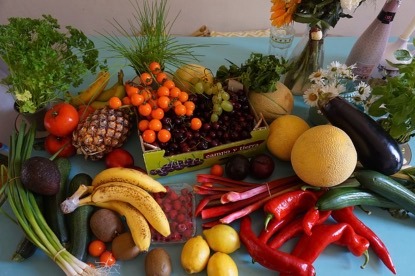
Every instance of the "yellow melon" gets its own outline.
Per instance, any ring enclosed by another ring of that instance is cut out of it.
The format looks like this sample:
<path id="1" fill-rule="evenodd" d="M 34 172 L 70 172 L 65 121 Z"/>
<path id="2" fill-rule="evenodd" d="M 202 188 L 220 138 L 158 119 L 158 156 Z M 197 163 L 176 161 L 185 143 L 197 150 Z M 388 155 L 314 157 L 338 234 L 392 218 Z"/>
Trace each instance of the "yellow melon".
<path id="1" fill-rule="evenodd" d="M 331 125 L 319 125 L 311 128 L 303 133 L 296 141 L 291 152 L 291 160 L 292 166 L 296 174 L 306 183 L 314 186 L 323 187 L 329 187 L 337 185 L 348 179 L 356 167 L 357 161 L 357 152 L 349 136 L 341 129 Z"/>
<path id="2" fill-rule="evenodd" d="M 269 135 L 267 139 L 267 147 L 271 154 L 281 160 L 286 161 L 290 161 L 291 157 L 291 151 L 294 144 L 298 137 L 303 133 L 310 128 L 310 127 L 306 121 L 300 117 L 295 115 L 290 114 L 288 115 L 283 115 L 275 119 L 269 126 Z"/>
<path id="3" fill-rule="evenodd" d="M 207 68 L 201 65 L 195 64 L 185 64 L 177 69 L 173 75 L 173 80 L 178 88 L 179 88 L 183 91 L 189 92 L 193 92 L 192 89 L 193 85 L 200 81 L 208 82 L 209 83 L 213 83 L 214 76 L 211 71 Z"/>
<path id="4" fill-rule="evenodd" d="M 258 114 L 262 114 L 265 120 L 270 123 L 277 118 L 282 115 L 291 114 L 292 110 L 294 106 L 294 98 L 292 94 L 290 89 L 286 87 L 283 83 L 277 82 L 276 86 L 276 90 L 273 92 L 261 92 L 249 91 L 248 96 L 251 104 L 254 109 Z"/>

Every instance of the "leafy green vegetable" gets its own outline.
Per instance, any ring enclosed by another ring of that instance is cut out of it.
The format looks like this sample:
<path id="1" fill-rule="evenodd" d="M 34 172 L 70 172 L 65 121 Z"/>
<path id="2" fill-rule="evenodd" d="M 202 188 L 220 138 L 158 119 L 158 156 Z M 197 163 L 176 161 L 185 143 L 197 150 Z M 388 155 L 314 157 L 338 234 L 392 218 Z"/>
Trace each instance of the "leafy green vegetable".
<path id="1" fill-rule="evenodd" d="M 383 117 L 380 121 L 385 130 L 387 130 L 393 138 L 403 143 L 408 141 L 411 137 L 415 136 L 415 58 L 412 58 L 411 62 L 407 64 L 394 64 L 394 66 L 398 68 L 399 72 L 398 76 L 388 77 L 385 82 L 373 86 L 372 95 L 374 101 L 370 105 L 368 111 L 369 114 L 375 117 Z"/>
<path id="2" fill-rule="evenodd" d="M 243 84 L 244 88 L 250 91 L 261 92 L 273 92 L 276 88 L 276 83 L 280 80 L 281 76 L 287 72 L 288 68 L 288 63 L 284 58 L 279 59 L 273 55 L 264 55 L 260 53 L 251 53 L 250 56 L 240 67 L 228 60 L 231 64 L 228 69 L 225 65 L 220 66 L 216 74 L 216 78 L 220 81 L 224 81 L 231 78 L 238 79 Z"/>
<path id="3" fill-rule="evenodd" d="M 91 40 L 86 37 L 84 33 L 70 26 L 66 26 L 66 32 L 62 32 L 56 19 L 49 15 L 43 15 L 41 19 L 24 18 L 14 17 L 8 19 L 9 23 L 0 26 L 0 58 L 8 65 L 9 75 L 0 82 L 8 87 L 8 92 L 14 95 L 20 111 L 32 113 L 54 100 L 69 89 L 71 85 L 77 87 L 82 83 L 84 74 L 89 70 L 94 73 L 98 65 L 98 51 Z"/>

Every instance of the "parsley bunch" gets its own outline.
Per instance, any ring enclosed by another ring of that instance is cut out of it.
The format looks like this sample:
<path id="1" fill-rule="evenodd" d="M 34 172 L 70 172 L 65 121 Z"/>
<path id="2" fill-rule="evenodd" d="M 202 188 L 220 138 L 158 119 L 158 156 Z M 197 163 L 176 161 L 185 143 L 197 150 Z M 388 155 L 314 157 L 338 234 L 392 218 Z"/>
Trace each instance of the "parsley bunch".
<path id="1" fill-rule="evenodd" d="M 0 82 L 8 87 L 8 92 L 14 96 L 20 112 L 32 113 L 58 98 L 72 86 L 77 87 L 82 83 L 84 74 L 88 71 L 95 72 L 98 65 L 98 51 L 92 41 L 82 32 L 70 26 L 66 26 L 66 32 L 62 32 L 56 19 L 49 15 L 43 15 L 41 19 L 23 18 L 16 17 L 10 18 L 8 24 L 0 26 L 0 58 L 8 65 L 9 75 Z"/>
<path id="2" fill-rule="evenodd" d="M 376 85 L 372 85 L 373 88 L 372 93 L 373 101 L 369 107 L 368 112 L 371 116 L 377 117 L 381 117 L 381 125 L 389 132 L 391 136 L 399 142 L 404 143 L 408 141 L 411 137 L 415 136 L 415 58 L 411 57 L 410 56 L 411 62 L 406 64 L 392 64 L 400 70 L 398 76 L 388 77 L 385 82 Z M 408 59 L 408 54 L 405 56 L 397 57 L 398 60 Z M 400 54 L 400 52 L 395 52 L 395 56 Z"/>
<path id="3" fill-rule="evenodd" d="M 289 68 L 286 60 L 282 58 L 280 59 L 272 55 L 264 55 L 260 53 L 251 53 L 250 57 L 245 62 L 239 66 L 229 61 L 231 64 L 228 69 L 225 65 L 220 66 L 216 74 L 216 78 L 220 81 L 224 81 L 230 78 L 238 79 L 243 85 L 246 90 L 265 93 L 275 91 L 277 82 L 280 80 L 281 76 L 285 74 Z"/>

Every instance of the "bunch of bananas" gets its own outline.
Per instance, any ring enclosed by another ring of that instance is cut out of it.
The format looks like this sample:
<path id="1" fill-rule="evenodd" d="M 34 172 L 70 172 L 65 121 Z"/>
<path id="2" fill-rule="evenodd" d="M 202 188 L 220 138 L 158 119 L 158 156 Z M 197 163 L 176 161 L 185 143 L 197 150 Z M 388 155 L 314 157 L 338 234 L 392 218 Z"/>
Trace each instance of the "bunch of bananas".
<path id="1" fill-rule="evenodd" d="M 77 207 L 85 205 L 91 205 L 115 211 L 125 218 L 132 235 L 134 242 L 141 252 L 146 252 L 149 248 L 151 241 L 151 234 L 150 225 L 161 234 L 166 237 L 170 235 L 170 226 L 166 215 L 160 206 L 155 200 L 150 193 L 166 192 L 166 188 L 160 183 L 146 174 L 134 169 L 117 167 L 106 169 L 97 174 L 93 180 L 91 186 L 81 185 L 79 189 L 70 197 L 61 204 L 62 213 L 72 213 Z"/>
<path id="2" fill-rule="evenodd" d="M 110 80 L 110 73 L 107 71 L 100 71 L 97 76 L 95 80 L 85 89 L 78 93 L 77 95 L 71 96 L 70 103 L 76 107 L 83 105 L 88 105 L 95 109 L 99 109 L 103 108 L 108 105 L 108 100 L 112 97 L 117 97 L 121 99 L 126 96 L 126 93 L 124 85 L 124 74 L 121 69 L 118 73 L 118 78 L 117 82 L 110 87 L 105 89 L 108 84 Z"/>

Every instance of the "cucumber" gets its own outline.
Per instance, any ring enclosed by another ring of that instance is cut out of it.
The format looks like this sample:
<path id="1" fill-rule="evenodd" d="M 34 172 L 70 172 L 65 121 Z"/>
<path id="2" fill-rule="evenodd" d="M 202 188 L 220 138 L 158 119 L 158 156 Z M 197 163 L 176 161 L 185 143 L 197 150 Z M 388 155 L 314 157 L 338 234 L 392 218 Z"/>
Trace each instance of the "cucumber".
<path id="1" fill-rule="evenodd" d="M 70 243 L 68 249 L 71 254 L 80 260 L 85 261 L 88 255 L 87 249 L 92 237 L 92 233 L 89 225 L 89 221 L 95 207 L 86 205 L 78 207 L 75 211 L 67 215 L 69 230 Z M 92 182 L 92 178 L 87 174 L 83 173 L 79 173 L 73 177 L 69 185 L 68 190 L 67 197 L 70 197 L 79 187 L 82 184 L 90 186 Z"/>
<path id="2" fill-rule="evenodd" d="M 60 205 L 63 200 L 65 200 L 67 194 L 68 180 L 71 168 L 71 164 L 68 158 L 57 158 L 53 160 L 57 166 L 60 173 L 60 186 L 59 190 L 57 194 L 52 196 L 44 196 L 44 209 L 43 213 L 48 224 L 58 238 L 62 245 L 66 247 L 69 241 L 68 225 L 67 227 L 65 216 L 61 210 Z"/>
<path id="3" fill-rule="evenodd" d="M 396 203 L 403 209 L 415 214 L 415 193 L 410 190 L 403 185 L 396 181 L 390 177 L 382 174 L 376 171 L 368 170 L 359 170 L 354 173 L 356 178 L 361 184 L 363 186 L 375 192 Z"/>
<path id="4" fill-rule="evenodd" d="M 359 188 L 351 187 L 341 188 L 331 189 L 322 195 L 317 201 L 316 206 L 319 210 L 334 210 L 339 209 L 350 206 L 356 206 L 361 205 L 368 206 L 372 206 L 384 208 L 399 208 L 399 205 L 392 201 L 388 200 L 388 199 L 369 190 Z"/>

